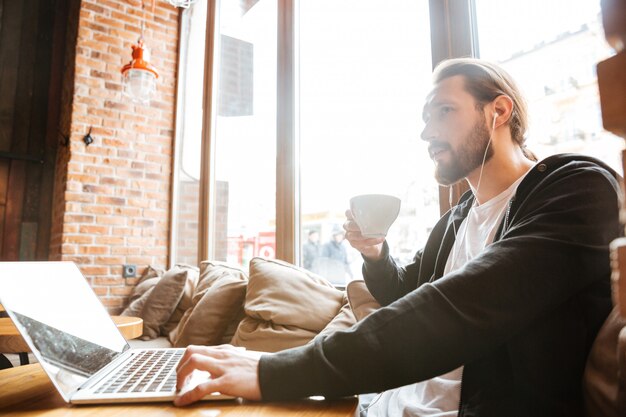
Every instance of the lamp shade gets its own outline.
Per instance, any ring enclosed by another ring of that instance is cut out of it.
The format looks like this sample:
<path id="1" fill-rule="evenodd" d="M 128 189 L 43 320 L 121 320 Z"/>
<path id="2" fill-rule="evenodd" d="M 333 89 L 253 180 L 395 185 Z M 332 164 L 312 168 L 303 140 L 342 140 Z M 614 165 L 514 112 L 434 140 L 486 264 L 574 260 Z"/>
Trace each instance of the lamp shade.
<path id="1" fill-rule="evenodd" d="M 145 47 L 141 38 L 135 45 L 132 45 L 132 60 L 127 64 L 123 66 L 122 70 L 124 93 L 134 101 L 142 103 L 148 103 L 156 91 L 156 83 L 158 76 L 156 69 L 148 62 L 149 56 L 149 51 Z"/>

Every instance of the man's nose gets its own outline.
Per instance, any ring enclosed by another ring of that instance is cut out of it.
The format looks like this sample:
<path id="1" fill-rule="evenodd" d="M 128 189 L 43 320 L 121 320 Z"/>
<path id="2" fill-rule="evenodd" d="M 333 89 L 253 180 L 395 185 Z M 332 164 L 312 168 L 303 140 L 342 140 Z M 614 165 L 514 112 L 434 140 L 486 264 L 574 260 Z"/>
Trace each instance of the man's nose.
<path id="1" fill-rule="evenodd" d="M 426 122 L 424 127 L 420 135 L 420 138 L 425 141 L 428 142 L 434 139 L 438 136 L 438 132 L 437 131 L 432 125 L 432 123 L 428 122 Z"/>

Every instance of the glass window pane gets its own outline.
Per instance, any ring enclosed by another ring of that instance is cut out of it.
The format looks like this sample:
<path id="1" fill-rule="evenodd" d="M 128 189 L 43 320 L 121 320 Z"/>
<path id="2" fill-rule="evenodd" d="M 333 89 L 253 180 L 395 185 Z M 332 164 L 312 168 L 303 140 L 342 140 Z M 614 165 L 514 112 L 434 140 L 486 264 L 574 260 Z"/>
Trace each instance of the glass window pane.
<path id="1" fill-rule="evenodd" d="M 215 162 L 215 205 L 216 209 L 215 230 L 211 231 L 215 243 L 214 258 L 247 267 L 249 260 L 254 256 L 274 257 L 275 249 L 276 147 L 277 0 L 243 1 L 222 1 L 220 7 L 220 47 L 217 106 Z"/>
<path id="2" fill-rule="evenodd" d="M 431 86 L 431 56 L 428 1 L 407 0 L 388 1 L 382 0 L 301 0 L 299 4 L 299 104 L 300 144 L 302 265 L 338 284 L 361 277 L 362 257 L 344 241 L 332 243 L 334 231 L 341 230 L 350 197 L 358 194 L 373 193 L 393 194 L 402 200 L 400 216 L 392 226 L 387 237 L 391 252 L 402 263 L 410 262 L 416 250 L 422 247 L 431 228 L 439 217 L 438 188 L 433 176 L 433 165 L 428 156 L 426 144 L 418 138 L 422 128 L 421 112 L 425 97 Z M 318 245 L 307 244 L 307 238 L 311 232 L 317 232 Z M 327 245 L 326 255 L 313 258 L 307 255 L 322 252 L 323 245 Z"/>
<path id="3" fill-rule="evenodd" d="M 201 0 L 183 12 L 181 26 L 181 40 L 179 85 L 178 120 L 177 126 L 178 148 L 174 212 L 173 226 L 174 234 L 173 263 L 185 263 L 193 265 L 198 264 L 198 224 L 201 141 L 203 110 L 202 112 L 203 89 L 197 86 L 203 86 L 204 74 L 204 61 L 207 1 Z"/>
<path id="4" fill-rule="evenodd" d="M 500 63 L 516 80 L 528 100 L 530 121 L 527 145 L 540 158 L 560 152 L 576 152 L 594 156 L 606 162 L 619 172 L 622 172 L 620 157 L 623 146 L 623 140 L 605 131 L 602 127 L 596 72 L 596 64 L 612 55 L 612 50 L 605 41 L 601 20 L 600 1 L 581 0 L 527 1 L 503 0 L 496 2 L 488 0 L 476 0 L 477 23 L 480 57 Z"/>

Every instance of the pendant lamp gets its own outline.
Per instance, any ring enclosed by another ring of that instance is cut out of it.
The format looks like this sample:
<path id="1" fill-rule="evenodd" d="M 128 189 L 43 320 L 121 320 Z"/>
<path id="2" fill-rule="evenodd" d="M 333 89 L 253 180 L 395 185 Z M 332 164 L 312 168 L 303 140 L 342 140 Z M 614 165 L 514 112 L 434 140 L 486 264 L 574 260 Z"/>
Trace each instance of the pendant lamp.
<path id="1" fill-rule="evenodd" d="M 132 60 L 122 68 L 123 84 L 123 92 L 135 102 L 144 104 L 148 103 L 155 93 L 158 74 L 154 66 L 149 63 L 149 50 L 144 46 L 143 37 L 140 37 L 136 45 L 132 45 Z"/>

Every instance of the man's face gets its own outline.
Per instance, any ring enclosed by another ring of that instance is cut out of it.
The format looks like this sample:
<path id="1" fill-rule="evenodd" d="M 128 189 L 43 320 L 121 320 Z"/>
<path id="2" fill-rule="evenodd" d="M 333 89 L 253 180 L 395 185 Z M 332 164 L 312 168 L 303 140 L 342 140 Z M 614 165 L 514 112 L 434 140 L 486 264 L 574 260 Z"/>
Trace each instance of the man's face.
<path id="1" fill-rule="evenodd" d="M 421 138 L 429 143 L 428 151 L 435 164 L 435 178 L 441 185 L 451 185 L 466 177 L 473 171 L 481 166 L 490 135 L 483 111 L 476 108 L 476 100 L 464 89 L 464 81 L 462 76 L 455 76 L 443 80 L 437 85 L 428 97 L 423 114 L 425 125 Z M 493 154 L 493 148 L 489 147 L 485 161 L 489 160 Z"/>

